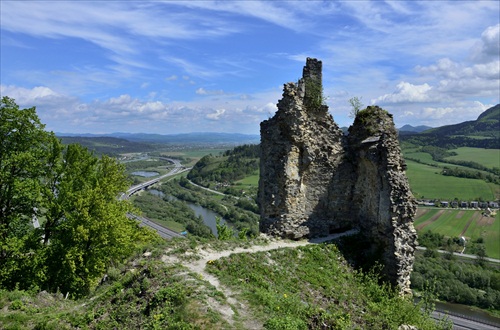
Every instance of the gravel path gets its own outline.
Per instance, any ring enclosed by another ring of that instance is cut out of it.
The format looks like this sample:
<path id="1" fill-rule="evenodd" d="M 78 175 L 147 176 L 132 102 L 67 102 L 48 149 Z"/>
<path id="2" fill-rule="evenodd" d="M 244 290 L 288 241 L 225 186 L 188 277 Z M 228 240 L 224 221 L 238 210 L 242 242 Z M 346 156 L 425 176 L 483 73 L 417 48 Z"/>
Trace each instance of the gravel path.
<path id="1" fill-rule="evenodd" d="M 217 277 L 209 273 L 205 270 L 208 261 L 215 260 L 235 254 L 242 253 L 253 253 L 274 250 L 282 248 L 294 248 L 311 244 L 316 244 L 332 240 L 342 236 L 357 234 L 357 230 L 351 230 L 346 232 L 332 235 L 325 237 L 308 240 L 292 241 L 288 241 L 277 239 L 269 239 L 269 244 L 265 245 L 255 245 L 248 248 L 236 248 L 232 250 L 216 251 L 211 251 L 201 250 L 197 252 L 198 260 L 192 260 L 186 261 L 173 256 L 164 255 L 161 260 L 167 263 L 179 263 L 186 267 L 191 271 L 198 274 L 212 285 L 219 291 L 223 293 L 227 300 L 228 305 L 222 305 L 213 299 L 209 300 L 212 307 L 220 312 L 226 321 L 230 324 L 234 323 L 234 309 L 238 310 L 239 315 L 245 322 L 245 328 L 254 329 L 261 329 L 263 324 L 257 324 L 248 313 L 248 309 L 245 304 L 237 299 L 235 293 L 226 287 L 221 285 Z"/>

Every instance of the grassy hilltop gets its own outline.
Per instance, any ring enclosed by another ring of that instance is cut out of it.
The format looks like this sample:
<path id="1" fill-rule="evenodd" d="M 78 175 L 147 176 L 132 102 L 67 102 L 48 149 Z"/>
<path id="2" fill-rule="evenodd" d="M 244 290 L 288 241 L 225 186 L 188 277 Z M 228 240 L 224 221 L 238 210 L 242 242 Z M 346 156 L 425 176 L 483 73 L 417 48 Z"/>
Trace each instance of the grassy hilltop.
<path id="1" fill-rule="evenodd" d="M 0 328 L 5 329 L 133 329 L 309 329 L 327 328 L 336 329 L 397 329 L 399 325 L 410 324 L 422 329 L 442 329 L 424 312 L 410 300 L 398 297 L 396 292 L 385 286 L 380 286 L 376 276 L 354 272 L 334 244 L 318 244 L 303 246 L 293 243 L 267 241 L 260 239 L 248 241 L 185 240 L 179 239 L 142 251 L 125 263 L 109 269 L 107 279 L 88 297 L 76 301 L 64 299 L 61 294 L 51 294 L 44 292 L 2 291 L 0 295 Z M 231 251 L 246 252 L 229 255 Z"/>

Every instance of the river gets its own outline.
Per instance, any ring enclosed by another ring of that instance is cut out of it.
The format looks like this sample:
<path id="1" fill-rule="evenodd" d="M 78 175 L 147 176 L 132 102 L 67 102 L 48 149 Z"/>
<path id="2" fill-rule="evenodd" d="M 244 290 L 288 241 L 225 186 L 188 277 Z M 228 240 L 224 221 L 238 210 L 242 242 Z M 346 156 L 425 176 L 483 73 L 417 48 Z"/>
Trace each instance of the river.
<path id="1" fill-rule="evenodd" d="M 161 173 L 158 172 L 146 171 L 137 171 L 130 173 L 133 175 L 145 177 L 152 177 L 157 176 Z"/>
<path id="2" fill-rule="evenodd" d="M 219 215 L 211 210 L 205 208 L 199 205 L 185 201 L 182 201 L 195 212 L 196 216 L 201 216 L 203 220 L 205 225 L 206 225 L 211 229 L 213 234 L 217 237 L 216 218 L 218 216 L 221 220 L 221 224 L 226 224 L 226 221 Z M 154 189 L 150 189 L 147 191 L 156 196 L 165 197 L 164 193 L 158 190 Z M 175 196 L 170 196 L 167 198 L 174 200 L 178 200 Z"/>
<path id="3" fill-rule="evenodd" d="M 450 312 L 451 315 L 462 316 L 466 318 L 486 323 L 487 324 L 494 324 L 500 327 L 500 319 L 480 310 L 473 309 L 468 306 L 464 305 L 445 302 L 436 302 L 435 307 L 436 311 L 442 312 L 442 311 L 446 312 Z"/>

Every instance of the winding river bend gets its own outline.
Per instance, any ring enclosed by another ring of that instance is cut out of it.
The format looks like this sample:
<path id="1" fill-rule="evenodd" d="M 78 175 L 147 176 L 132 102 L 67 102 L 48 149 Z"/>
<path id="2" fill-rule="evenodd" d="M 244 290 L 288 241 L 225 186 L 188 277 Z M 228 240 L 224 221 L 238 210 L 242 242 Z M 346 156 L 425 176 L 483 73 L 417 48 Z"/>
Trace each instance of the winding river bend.
<path id="1" fill-rule="evenodd" d="M 217 217 L 221 218 L 221 224 L 226 224 L 226 221 L 219 215 L 211 210 L 205 208 L 201 206 L 187 201 L 182 201 L 195 212 L 196 216 L 201 216 L 205 225 L 206 225 L 211 229 L 213 234 L 217 237 L 216 218 Z M 152 194 L 157 196 L 164 197 L 165 195 L 164 193 L 158 190 L 154 189 L 149 189 L 148 192 Z M 169 199 L 174 200 L 180 200 L 173 196 L 168 196 Z"/>

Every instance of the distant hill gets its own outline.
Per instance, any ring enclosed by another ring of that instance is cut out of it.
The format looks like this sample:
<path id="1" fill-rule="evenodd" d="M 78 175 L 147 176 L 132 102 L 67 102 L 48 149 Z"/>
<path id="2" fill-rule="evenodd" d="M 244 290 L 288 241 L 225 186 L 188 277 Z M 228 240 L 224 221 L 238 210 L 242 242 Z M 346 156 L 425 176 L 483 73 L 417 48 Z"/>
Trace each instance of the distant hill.
<path id="1" fill-rule="evenodd" d="M 137 133 L 121 133 L 104 134 L 78 134 L 56 133 L 57 136 L 101 137 L 109 137 L 125 139 L 129 141 L 152 143 L 171 144 L 196 144 L 201 145 L 212 144 L 227 144 L 231 145 L 252 144 L 260 142 L 260 135 L 253 135 L 234 133 L 219 133 L 203 132 L 165 135 L 159 134 Z"/>
<path id="2" fill-rule="evenodd" d="M 98 155 L 104 154 L 111 155 L 117 155 L 123 153 L 155 151 L 158 147 L 153 144 L 142 142 L 138 142 L 130 141 L 125 139 L 106 136 L 58 136 L 63 144 L 79 144 L 93 151 Z"/>
<path id="3" fill-rule="evenodd" d="M 483 112 L 476 120 L 463 122 L 458 124 L 444 126 L 430 129 L 422 133 L 425 134 L 455 136 L 460 135 L 465 136 L 490 137 L 500 138 L 500 104 L 497 105 Z"/>
<path id="4" fill-rule="evenodd" d="M 405 125 L 399 129 L 399 134 L 402 135 L 409 134 L 420 133 L 427 130 L 432 128 L 433 127 L 423 125 L 417 126 Z"/>
<path id="5" fill-rule="evenodd" d="M 406 142 L 422 146 L 436 146 L 441 148 L 450 149 L 461 147 L 470 147 L 492 149 L 500 149 L 500 104 L 488 109 L 478 116 L 477 120 L 467 121 L 459 124 L 449 125 L 429 129 L 419 133 L 415 132 L 407 132 L 399 136 L 400 140 Z"/>
<path id="6" fill-rule="evenodd" d="M 406 134 L 407 132 L 414 133 L 419 133 L 427 130 L 432 129 L 432 127 L 423 125 L 418 126 L 414 126 L 416 127 L 406 124 L 408 125 L 405 125 L 400 128 L 399 129 L 399 133 L 402 134 Z"/>

